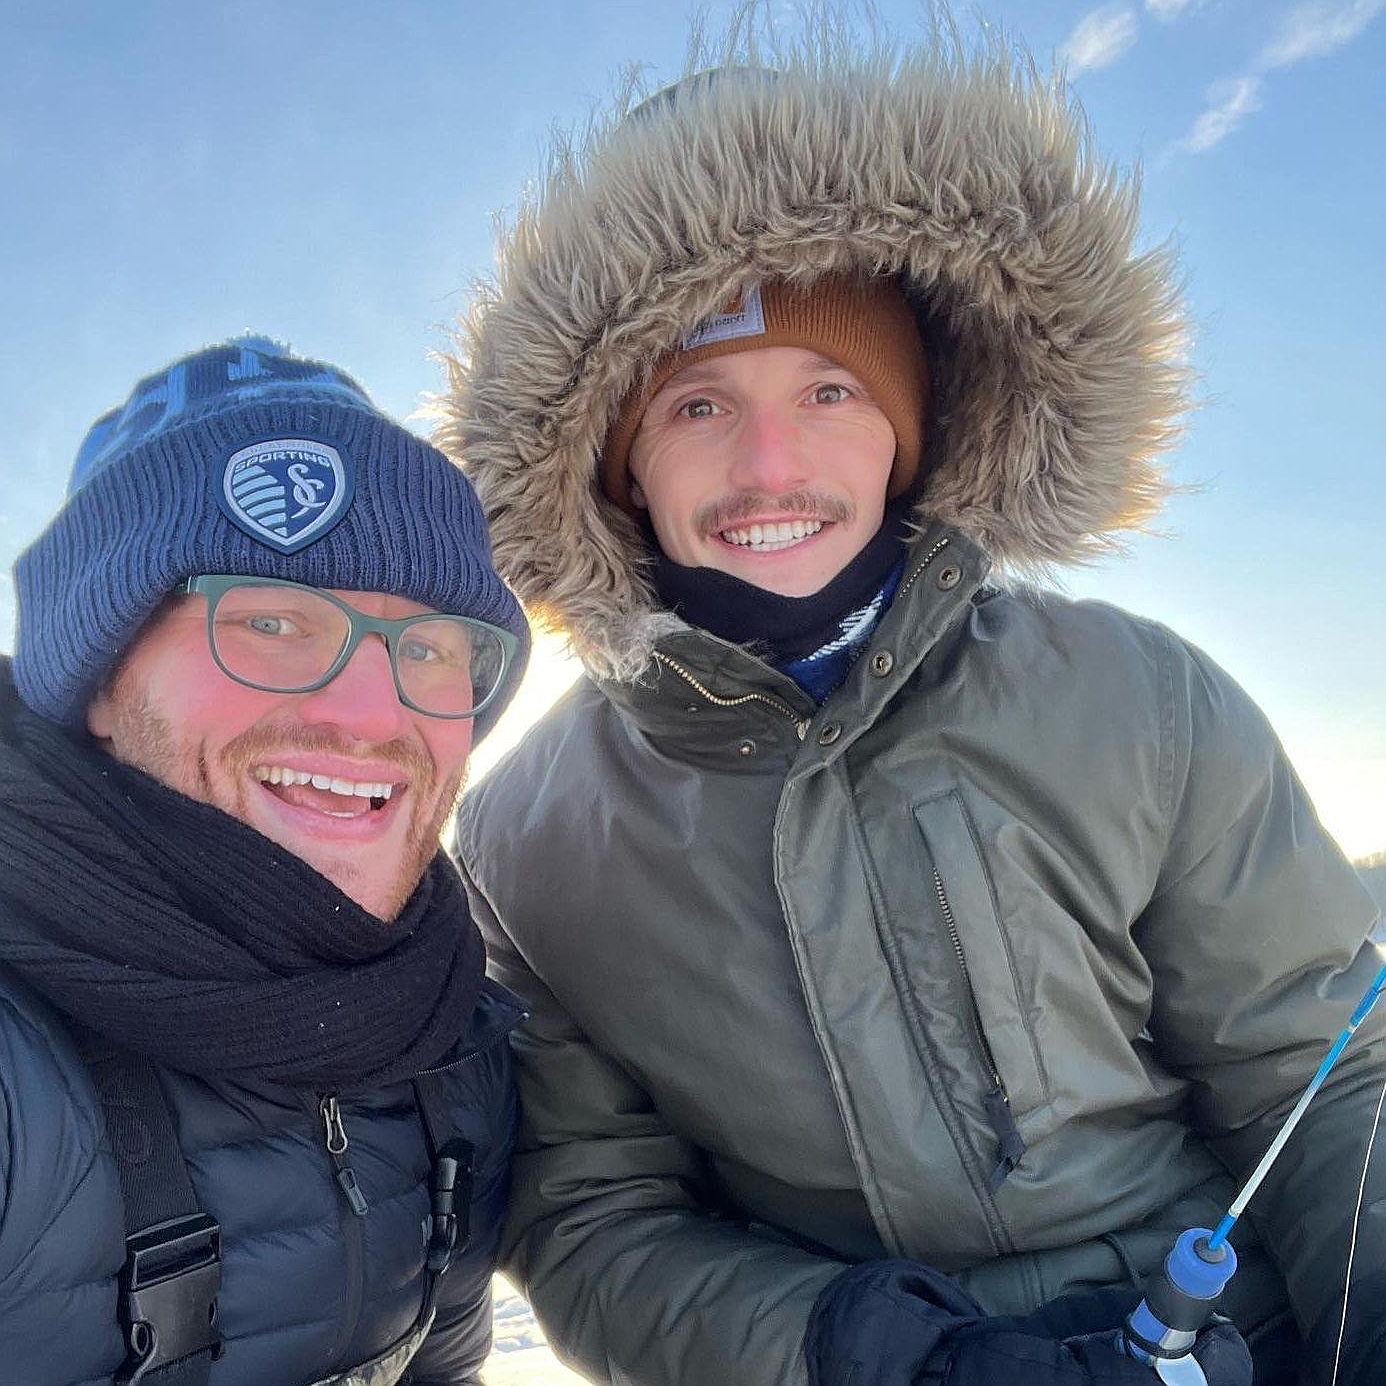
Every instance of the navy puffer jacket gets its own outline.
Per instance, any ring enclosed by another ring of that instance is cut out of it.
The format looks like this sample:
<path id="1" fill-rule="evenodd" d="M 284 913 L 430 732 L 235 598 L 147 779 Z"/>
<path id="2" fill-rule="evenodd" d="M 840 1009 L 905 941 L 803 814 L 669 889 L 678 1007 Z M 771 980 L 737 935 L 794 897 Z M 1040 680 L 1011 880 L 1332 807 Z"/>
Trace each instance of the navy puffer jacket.
<path id="1" fill-rule="evenodd" d="M 210 1386 L 303 1386 L 379 1354 L 411 1330 L 424 1296 L 430 1160 L 412 1085 L 337 1094 L 352 1165 L 369 1208 L 363 1217 L 352 1212 L 334 1176 L 316 1092 L 215 1080 L 160 1070 L 198 1201 L 222 1227 L 222 1280 L 218 1316 L 227 1351 L 211 1368 Z M 0 1381 L 31 1386 L 108 1386 L 126 1356 L 116 1311 L 117 1277 L 125 1259 L 121 1191 L 93 1084 L 63 1020 L 6 968 L 0 968 Z M 472 1038 L 442 1079 L 457 1133 L 477 1147 L 469 1242 L 442 1280 L 437 1321 L 406 1379 L 413 1386 L 474 1384 L 490 1343 L 489 1285 L 507 1193 L 507 1172 L 516 1114 L 505 1035 L 521 1014 L 510 994 L 488 982 L 479 1001 Z"/>

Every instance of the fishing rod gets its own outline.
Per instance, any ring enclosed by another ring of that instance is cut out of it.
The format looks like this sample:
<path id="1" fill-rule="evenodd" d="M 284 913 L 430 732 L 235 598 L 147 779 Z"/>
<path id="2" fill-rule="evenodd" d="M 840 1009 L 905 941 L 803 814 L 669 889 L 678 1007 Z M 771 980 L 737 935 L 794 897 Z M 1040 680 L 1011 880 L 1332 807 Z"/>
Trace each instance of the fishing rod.
<path id="1" fill-rule="evenodd" d="M 1199 1332 L 1206 1327 L 1225 1288 L 1238 1268 L 1235 1251 L 1226 1238 L 1268 1173 L 1351 1038 L 1386 989 L 1386 968 L 1384 964 L 1352 1013 L 1271 1144 L 1215 1229 L 1191 1228 L 1181 1234 L 1160 1269 L 1152 1275 L 1144 1288 L 1144 1298 L 1123 1325 L 1122 1342 L 1128 1354 L 1154 1369 L 1160 1380 L 1175 1386 L 1207 1386 L 1202 1371 L 1190 1354 Z"/>

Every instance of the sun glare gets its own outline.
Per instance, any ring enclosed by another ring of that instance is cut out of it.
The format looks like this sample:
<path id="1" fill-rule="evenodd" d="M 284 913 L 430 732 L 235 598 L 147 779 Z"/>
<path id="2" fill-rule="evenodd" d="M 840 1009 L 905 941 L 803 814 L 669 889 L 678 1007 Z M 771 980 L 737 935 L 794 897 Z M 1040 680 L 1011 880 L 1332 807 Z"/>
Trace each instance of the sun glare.
<path id="1" fill-rule="evenodd" d="M 1359 859 L 1386 849 L 1386 756 L 1343 758 L 1292 755 L 1297 769 L 1318 811 L 1322 823 L 1334 836 L 1350 859 Z"/>
<path id="2" fill-rule="evenodd" d="M 488 772 L 501 757 L 521 740 L 529 729 L 576 680 L 582 671 L 579 662 L 565 651 L 565 641 L 559 636 L 535 632 L 529 665 L 524 678 L 511 704 L 495 727 L 469 760 L 469 783 L 475 783 Z"/>

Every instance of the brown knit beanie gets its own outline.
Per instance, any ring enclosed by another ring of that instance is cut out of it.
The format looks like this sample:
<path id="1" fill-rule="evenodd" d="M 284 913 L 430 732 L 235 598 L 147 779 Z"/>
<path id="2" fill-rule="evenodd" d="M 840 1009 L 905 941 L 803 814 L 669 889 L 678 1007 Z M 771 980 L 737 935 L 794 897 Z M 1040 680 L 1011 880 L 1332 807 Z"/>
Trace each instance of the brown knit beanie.
<path id="1" fill-rule="evenodd" d="M 928 366 L 918 325 L 897 278 L 832 274 L 803 285 L 775 280 L 748 288 L 727 310 L 701 325 L 655 363 L 648 379 L 625 396 L 606 438 L 599 464 L 602 488 L 607 497 L 625 509 L 635 510 L 630 494 L 629 450 L 651 399 L 673 375 L 692 364 L 718 356 L 773 347 L 797 347 L 814 351 L 840 364 L 858 378 L 893 426 L 897 448 L 888 488 L 888 499 L 904 494 L 916 478 L 922 449 L 924 419 L 929 397 Z"/>

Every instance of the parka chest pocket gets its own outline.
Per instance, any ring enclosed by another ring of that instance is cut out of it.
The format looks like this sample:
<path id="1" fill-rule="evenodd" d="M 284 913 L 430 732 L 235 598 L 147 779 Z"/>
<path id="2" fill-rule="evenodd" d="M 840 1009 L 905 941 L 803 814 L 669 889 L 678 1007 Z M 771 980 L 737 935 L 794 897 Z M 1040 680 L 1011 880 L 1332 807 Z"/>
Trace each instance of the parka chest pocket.
<path id="1" fill-rule="evenodd" d="M 1011 946 L 999 915 L 995 893 L 979 846 L 974 824 L 959 793 L 954 790 L 912 805 L 913 816 L 924 844 L 926 882 L 935 923 L 954 958 L 959 983 L 973 1010 L 973 1039 L 980 1061 L 994 1071 L 986 1077 L 999 1080 L 1012 1117 L 1024 1136 L 1032 1138 L 1048 1125 L 1041 1113 L 1051 1099 Z"/>

